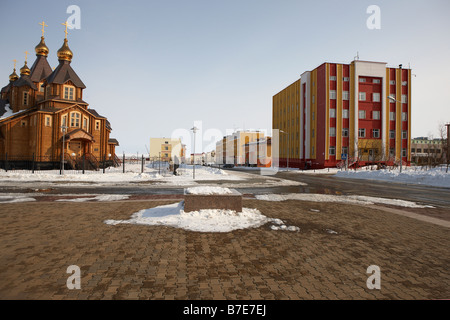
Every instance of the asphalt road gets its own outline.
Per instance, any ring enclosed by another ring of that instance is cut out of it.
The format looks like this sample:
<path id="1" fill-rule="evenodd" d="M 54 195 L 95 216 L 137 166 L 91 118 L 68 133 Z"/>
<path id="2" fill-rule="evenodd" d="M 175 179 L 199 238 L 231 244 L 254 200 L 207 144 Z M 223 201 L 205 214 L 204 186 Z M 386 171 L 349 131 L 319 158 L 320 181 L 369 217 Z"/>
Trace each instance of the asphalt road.
<path id="1" fill-rule="evenodd" d="M 450 208 L 450 189 L 427 186 L 399 183 L 391 183 L 384 181 L 340 178 L 330 175 L 322 174 L 318 175 L 310 174 L 303 174 L 292 172 L 279 172 L 274 177 L 302 182 L 308 184 L 305 186 L 285 187 L 273 188 L 276 193 L 311 193 L 330 194 L 359 195 L 397 199 L 432 205 L 437 207 Z M 269 189 L 264 189 L 259 193 L 268 193 Z M 246 171 L 250 173 L 259 174 L 257 171 Z M 257 193 L 255 189 L 252 193 Z M 235 171 L 240 169 L 231 169 Z"/>
<path id="2" fill-rule="evenodd" d="M 391 183 L 383 181 L 338 178 L 332 175 L 322 174 L 318 175 L 293 172 L 279 172 L 273 177 L 301 182 L 306 185 L 290 186 L 263 183 L 265 178 L 256 170 L 251 171 L 234 168 L 229 170 L 233 172 L 239 171 L 251 174 L 255 177 L 241 181 L 230 181 L 226 180 L 218 181 L 196 181 L 197 184 L 218 185 L 231 186 L 244 194 L 262 194 L 311 193 L 345 195 L 359 195 L 406 200 L 442 208 L 450 209 L 450 189 L 400 183 Z M 16 182 L 0 184 L 0 194 L 11 193 L 30 193 L 37 192 L 47 189 L 45 194 L 111 194 L 144 195 L 183 194 L 184 186 L 170 186 L 158 185 L 152 182 L 144 183 L 110 184 L 83 183 L 66 185 L 65 183 Z"/>

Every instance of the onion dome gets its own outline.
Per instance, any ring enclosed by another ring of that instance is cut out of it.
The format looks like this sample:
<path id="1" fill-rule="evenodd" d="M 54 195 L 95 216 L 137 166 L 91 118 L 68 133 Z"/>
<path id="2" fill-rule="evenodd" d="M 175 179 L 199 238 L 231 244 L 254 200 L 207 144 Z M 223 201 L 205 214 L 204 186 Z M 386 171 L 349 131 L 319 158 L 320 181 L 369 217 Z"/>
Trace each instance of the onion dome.
<path id="1" fill-rule="evenodd" d="M 47 57 L 49 52 L 49 48 L 46 46 L 43 35 L 40 42 L 35 48 L 36 55 L 41 55 Z"/>
<path id="2" fill-rule="evenodd" d="M 27 61 L 26 60 L 24 66 L 20 69 L 20 73 L 21 77 L 23 75 L 30 75 L 30 70 L 27 65 Z"/>
<path id="3" fill-rule="evenodd" d="M 73 53 L 70 49 L 68 45 L 68 41 L 65 37 L 63 46 L 57 51 L 58 60 L 72 61 Z"/>
<path id="4" fill-rule="evenodd" d="M 20 77 L 16 74 L 16 70 L 15 67 L 13 72 L 9 77 L 10 82 L 13 82 L 15 81 Z"/>

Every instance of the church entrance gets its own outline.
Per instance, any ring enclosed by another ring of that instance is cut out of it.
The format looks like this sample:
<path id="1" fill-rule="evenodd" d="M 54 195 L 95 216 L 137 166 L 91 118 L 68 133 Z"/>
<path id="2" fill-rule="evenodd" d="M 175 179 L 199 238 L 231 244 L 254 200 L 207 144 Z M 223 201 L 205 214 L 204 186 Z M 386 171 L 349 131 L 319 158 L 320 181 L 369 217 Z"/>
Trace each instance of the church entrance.
<path id="1" fill-rule="evenodd" d="M 68 153 L 72 156 L 77 157 L 82 156 L 82 142 L 80 141 L 70 141 L 68 145 Z"/>

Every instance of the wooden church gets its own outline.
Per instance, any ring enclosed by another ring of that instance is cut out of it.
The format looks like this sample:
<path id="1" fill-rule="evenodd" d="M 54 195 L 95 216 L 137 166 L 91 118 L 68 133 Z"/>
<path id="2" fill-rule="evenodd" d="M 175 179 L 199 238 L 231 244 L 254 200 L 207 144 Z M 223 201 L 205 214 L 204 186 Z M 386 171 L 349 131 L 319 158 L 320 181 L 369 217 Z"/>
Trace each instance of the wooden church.
<path id="1" fill-rule="evenodd" d="M 119 160 L 115 153 L 115 148 L 118 144 L 117 140 L 110 138 L 112 128 L 107 118 L 99 114 L 96 110 L 89 108 L 88 103 L 83 100 L 83 91 L 86 87 L 71 66 L 73 54 L 68 45 L 67 34 L 67 23 L 65 23 L 65 37 L 63 45 L 57 52 L 59 63 L 53 71 L 47 60 L 49 50 L 45 43 L 43 28 L 47 26 L 43 21 L 41 42 L 35 47 L 36 59 L 30 69 L 27 65 L 27 56 L 24 65 L 20 70 L 20 76 L 16 74 L 15 64 L 13 73 L 9 77 L 9 84 L 1 89 L 0 106 L 0 168 L 24 168 L 29 167 L 31 162 L 38 169 L 53 169 L 57 168 L 76 169 L 95 169 L 118 164 Z"/>

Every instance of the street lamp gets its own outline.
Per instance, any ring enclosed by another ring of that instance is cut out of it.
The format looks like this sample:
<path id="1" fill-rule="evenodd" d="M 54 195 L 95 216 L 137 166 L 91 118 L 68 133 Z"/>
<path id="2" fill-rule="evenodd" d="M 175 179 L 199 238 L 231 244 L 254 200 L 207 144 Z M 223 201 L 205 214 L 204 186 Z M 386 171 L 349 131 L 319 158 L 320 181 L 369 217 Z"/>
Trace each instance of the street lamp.
<path id="1" fill-rule="evenodd" d="M 61 166 L 61 175 L 64 175 L 64 160 L 65 142 L 65 137 L 66 129 L 68 129 L 68 127 L 64 124 L 60 127 L 62 130 L 62 149 Z"/>
<path id="2" fill-rule="evenodd" d="M 400 157 L 400 174 L 402 171 L 402 167 L 403 157 L 402 152 L 401 150 Z M 387 98 L 393 102 L 397 103 L 401 103 L 402 102 L 397 100 L 393 97 L 391 96 L 387 96 L 389 97 Z M 401 64 L 400 67 L 401 69 Z"/>
<path id="3" fill-rule="evenodd" d="M 287 159 L 287 171 L 289 171 L 289 155 L 290 157 L 289 150 L 289 133 L 285 132 L 282 130 L 278 131 L 285 134 L 286 134 L 288 139 L 287 140 L 287 154 L 288 152 Z"/>
<path id="4" fill-rule="evenodd" d="M 194 127 L 189 130 L 192 130 L 194 134 L 193 154 L 193 179 L 195 179 L 195 165 L 196 167 L 195 160 L 195 151 L 196 137 L 196 133 L 198 129 L 198 128 L 194 126 Z"/>

